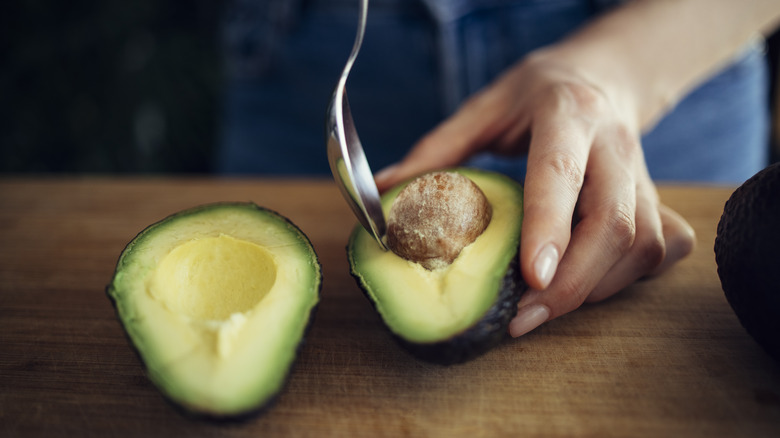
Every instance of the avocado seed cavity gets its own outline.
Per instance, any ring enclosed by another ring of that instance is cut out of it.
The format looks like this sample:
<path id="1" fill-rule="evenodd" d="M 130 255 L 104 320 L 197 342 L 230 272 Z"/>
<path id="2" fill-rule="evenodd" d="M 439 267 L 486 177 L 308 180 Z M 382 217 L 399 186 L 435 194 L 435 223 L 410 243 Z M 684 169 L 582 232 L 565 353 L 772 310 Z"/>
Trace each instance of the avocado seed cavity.
<path id="1" fill-rule="evenodd" d="M 394 202 L 388 215 L 387 244 L 394 253 L 408 260 L 419 263 L 427 269 L 434 270 L 444 268 L 453 262 L 464 248 L 475 240 L 485 229 L 491 220 L 492 208 L 484 194 L 477 185 L 465 176 L 454 172 L 435 172 L 418 177 L 401 190 Z"/>

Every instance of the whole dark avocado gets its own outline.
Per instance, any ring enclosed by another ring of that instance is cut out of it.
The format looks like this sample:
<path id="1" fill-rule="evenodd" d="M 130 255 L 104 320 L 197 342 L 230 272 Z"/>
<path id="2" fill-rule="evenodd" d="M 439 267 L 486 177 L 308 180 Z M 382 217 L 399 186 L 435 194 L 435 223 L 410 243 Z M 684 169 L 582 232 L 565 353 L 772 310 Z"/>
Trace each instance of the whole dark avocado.
<path id="1" fill-rule="evenodd" d="M 750 178 L 735 191 L 726 203 L 718 225 L 714 248 L 719 276 L 725 296 L 745 329 L 775 360 L 780 361 L 780 163 L 775 163 Z"/>

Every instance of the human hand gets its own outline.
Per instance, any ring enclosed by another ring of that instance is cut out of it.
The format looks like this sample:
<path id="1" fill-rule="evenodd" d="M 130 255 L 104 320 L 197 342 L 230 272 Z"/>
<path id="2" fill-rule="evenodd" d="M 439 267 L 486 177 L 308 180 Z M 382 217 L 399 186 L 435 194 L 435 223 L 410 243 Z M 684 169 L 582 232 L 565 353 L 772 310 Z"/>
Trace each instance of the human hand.
<path id="1" fill-rule="evenodd" d="M 644 276 L 661 272 L 689 253 L 694 245 L 694 231 L 681 216 L 661 204 L 646 167 L 640 143 L 639 118 L 630 94 L 574 65 L 554 53 L 538 52 L 512 67 L 494 83 L 468 100 L 459 111 L 423 138 L 402 161 L 377 175 L 377 184 L 382 191 L 407 178 L 426 171 L 454 166 L 479 152 L 490 151 L 502 154 L 528 154 L 528 168 L 525 182 L 524 213 L 520 252 L 521 272 L 530 289 L 520 300 L 518 312 L 508 328 L 512 336 L 520 336 L 549 320 L 574 310 L 584 303 L 603 300 Z"/>

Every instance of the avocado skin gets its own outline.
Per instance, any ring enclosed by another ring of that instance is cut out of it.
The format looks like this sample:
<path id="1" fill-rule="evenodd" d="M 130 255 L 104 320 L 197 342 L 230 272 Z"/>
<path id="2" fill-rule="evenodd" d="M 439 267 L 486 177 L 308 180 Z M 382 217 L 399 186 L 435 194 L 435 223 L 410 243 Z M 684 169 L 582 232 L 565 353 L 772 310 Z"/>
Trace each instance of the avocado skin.
<path id="1" fill-rule="evenodd" d="M 726 203 L 718 225 L 714 248 L 720 281 L 726 297 L 743 327 L 774 359 L 780 362 L 780 276 L 777 271 L 780 267 L 780 163 L 775 163 L 750 178 L 734 192 Z"/>
<path id="2" fill-rule="evenodd" d="M 113 279 L 120 268 L 119 262 L 122 256 L 134 243 L 141 236 L 159 224 L 203 210 L 225 206 L 235 206 L 252 208 L 270 215 L 280 218 L 292 228 L 298 231 L 312 249 L 314 248 L 308 236 L 296 225 L 287 218 L 274 210 L 259 206 L 251 202 L 222 202 L 201 205 L 174 213 L 148 226 L 140 232 L 128 243 L 120 254 L 111 282 L 106 287 L 104 291 L 112 305 L 116 317 L 120 324 L 126 340 L 146 373 L 148 374 L 149 369 L 140 352 L 130 337 L 125 323 L 120 316 L 118 306 L 113 294 Z M 273 408 L 290 379 L 293 369 L 297 363 L 295 359 L 284 378 L 284 383 L 280 386 L 281 390 L 255 407 L 236 414 L 224 414 L 217 412 L 209 412 L 193 409 L 169 397 L 166 391 L 157 389 L 165 401 L 183 416 L 193 420 L 227 424 L 244 422 L 263 414 Z M 315 259 L 319 272 L 318 287 L 316 291 L 317 302 L 312 308 L 308 316 L 308 320 L 300 341 L 296 347 L 295 356 L 297 358 L 313 323 L 320 302 L 322 283 L 322 265 L 315 251 Z"/>
<path id="3" fill-rule="evenodd" d="M 522 277 L 519 267 L 519 253 L 516 253 L 510 262 L 502 279 L 497 299 L 480 320 L 466 330 L 448 339 L 431 343 L 420 343 L 409 341 L 386 327 L 395 341 L 404 349 L 417 358 L 429 362 L 441 365 L 452 365 L 469 361 L 485 353 L 496 346 L 508 336 L 507 331 L 508 325 L 517 312 L 517 305 L 527 286 Z M 353 267 L 351 274 L 360 287 L 364 295 L 376 311 L 376 304 L 361 282 L 361 278 Z"/>

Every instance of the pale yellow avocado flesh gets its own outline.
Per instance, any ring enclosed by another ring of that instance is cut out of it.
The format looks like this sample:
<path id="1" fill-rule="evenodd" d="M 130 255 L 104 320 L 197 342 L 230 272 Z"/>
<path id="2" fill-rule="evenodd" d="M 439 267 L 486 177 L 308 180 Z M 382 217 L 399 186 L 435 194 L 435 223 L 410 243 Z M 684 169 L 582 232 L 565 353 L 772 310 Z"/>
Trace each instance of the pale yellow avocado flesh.
<path id="1" fill-rule="evenodd" d="M 518 248 L 520 235 L 522 214 L 522 188 L 516 183 L 501 175 L 468 169 L 456 169 L 477 184 L 486 196 L 493 209 L 492 219 L 483 233 L 471 244 L 465 248 L 452 264 L 442 270 L 430 271 L 418 264 L 404 259 L 389 251 L 384 251 L 362 227 L 356 227 L 350 239 L 350 260 L 353 270 L 390 330 L 411 342 L 428 343 L 444 340 L 467 329 L 480 319 L 496 300 L 503 277 Z M 386 216 L 401 187 L 397 187 L 383 196 L 382 203 Z"/>
<path id="2" fill-rule="evenodd" d="M 310 243 L 297 229 L 280 217 L 246 204 L 224 204 L 164 221 L 146 230 L 129 245 L 120 260 L 115 278 L 109 290 L 116 304 L 118 313 L 133 343 L 147 366 L 151 379 L 174 401 L 192 410 L 220 415 L 230 415 L 251 409 L 277 393 L 283 384 L 312 311 L 318 300 L 320 268 Z"/>
<path id="3" fill-rule="evenodd" d="M 250 311 L 260 303 L 275 283 L 277 267 L 271 252 L 259 245 L 225 235 L 187 241 L 176 247 L 162 259 L 154 274 L 150 287 L 150 294 L 174 313 L 189 317 L 197 321 L 225 321 L 234 313 L 244 313 Z"/>

